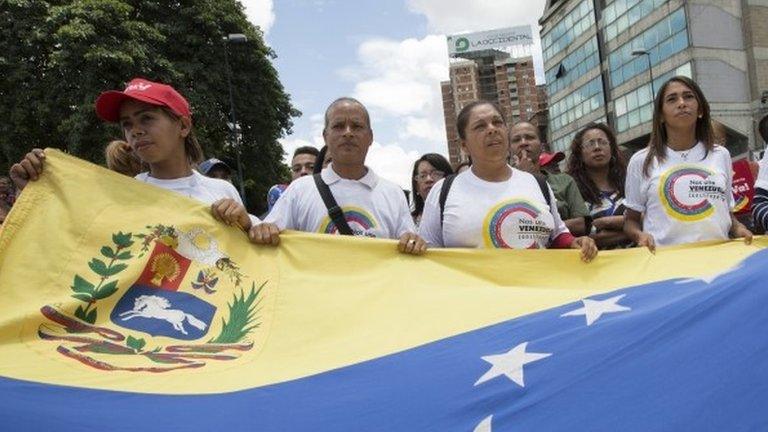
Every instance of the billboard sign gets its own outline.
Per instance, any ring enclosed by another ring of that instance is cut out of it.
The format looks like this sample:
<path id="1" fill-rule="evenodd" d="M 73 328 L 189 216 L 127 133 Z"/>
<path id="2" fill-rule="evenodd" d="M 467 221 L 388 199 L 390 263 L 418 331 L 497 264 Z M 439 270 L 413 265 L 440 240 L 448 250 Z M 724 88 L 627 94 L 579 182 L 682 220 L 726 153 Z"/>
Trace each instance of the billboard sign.
<path id="1" fill-rule="evenodd" d="M 497 49 L 511 46 L 522 45 L 531 45 L 533 42 L 532 30 L 530 25 L 472 33 L 453 35 L 447 36 L 447 41 L 449 53 L 451 57 L 464 53 L 489 49 Z"/>

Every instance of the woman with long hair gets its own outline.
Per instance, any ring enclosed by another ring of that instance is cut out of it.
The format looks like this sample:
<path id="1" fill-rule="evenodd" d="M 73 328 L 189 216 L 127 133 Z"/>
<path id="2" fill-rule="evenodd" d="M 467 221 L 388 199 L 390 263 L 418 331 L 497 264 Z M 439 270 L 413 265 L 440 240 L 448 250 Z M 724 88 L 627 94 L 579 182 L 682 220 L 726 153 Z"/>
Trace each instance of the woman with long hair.
<path id="1" fill-rule="evenodd" d="M 568 162 L 568 172 L 574 179 L 587 205 L 591 221 L 588 235 L 594 239 L 600 249 L 629 245 L 628 236 L 623 231 L 626 164 L 617 144 L 615 133 L 607 124 L 592 122 L 576 133 L 572 142 Z"/>
<path id="2" fill-rule="evenodd" d="M 457 119 L 458 132 L 463 150 L 471 156 L 473 162 L 470 169 L 455 176 L 449 176 L 434 185 L 426 200 L 419 233 L 429 244 L 440 247 L 499 248 L 527 249 L 532 248 L 567 248 L 580 249 L 582 260 L 589 261 L 595 257 L 597 249 L 593 240 L 587 236 L 574 238 L 560 218 L 552 191 L 543 179 L 509 166 L 509 131 L 499 108 L 491 102 L 479 101 L 468 104 L 462 109 Z"/>
<path id="3" fill-rule="evenodd" d="M 453 170 L 447 160 L 442 155 L 434 153 L 429 153 L 422 156 L 414 163 L 412 175 L 412 192 L 414 208 L 411 214 L 415 222 L 418 226 L 424 207 L 424 202 L 435 183 L 448 175 L 453 174 Z"/>
<path id="4" fill-rule="evenodd" d="M 190 108 L 186 99 L 170 85 L 137 78 L 129 82 L 124 91 L 105 91 L 96 100 L 95 107 L 97 115 L 106 122 L 119 123 L 127 142 L 138 159 L 148 167 L 148 171 L 134 176 L 137 180 L 184 195 L 210 205 L 214 217 L 228 224 L 237 224 L 246 231 L 258 219 L 248 215 L 236 190 L 231 184 L 223 180 L 206 177 L 193 168 L 203 160 L 203 151 L 194 134 Z M 10 175 L 19 190 L 24 188 L 29 181 L 37 180 L 43 171 L 45 155 L 42 149 L 33 149 L 23 160 L 11 167 Z"/>
<path id="5" fill-rule="evenodd" d="M 730 237 L 744 237 L 746 243 L 751 243 L 752 233 L 731 214 L 734 204 L 732 192 L 731 158 L 727 149 L 715 144 L 709 105 L 699 86 L 692 79 L 677 75 L 664 83 L 655 98 L 651 137 L 647 147 L 633 155 L 627 169 L 624 231 L 632 241 L 654 252 L 656 245 L 672 245 L 707 240 L 724 240 Z"/>

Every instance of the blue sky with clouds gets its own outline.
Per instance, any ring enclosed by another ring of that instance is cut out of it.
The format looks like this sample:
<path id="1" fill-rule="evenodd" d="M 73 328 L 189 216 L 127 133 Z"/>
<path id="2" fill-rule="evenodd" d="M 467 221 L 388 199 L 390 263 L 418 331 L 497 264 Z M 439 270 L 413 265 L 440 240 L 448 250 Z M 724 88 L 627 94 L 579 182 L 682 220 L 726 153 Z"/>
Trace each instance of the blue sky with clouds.
<path id="1" fill-rule="evenodd" d="M 367 162 L 376 172 L 409 190 L 412 162 L 425 152 L 447 153 L 439 83 L 448 78 L 448 61 L 445 34 L 484 30 L 528 24 L 535 25 L 544 8 L 544 0 L 344 0 L 244 0 L 244 5 L 249 19 L 264 30 L 267 42 L 279 56 L 274 62 L 282 82 L 302 116 L 296 119 L 293 133 L 281 141 L 287 154 L 300 145 L 322 146 L 322 115 L 327 105 L 338 96 L 353 96 L 362 101 L 371 112 L 374 144 L 369 152 Z M 540 51 L 537 41 L 533 52 Z M 538 76 L 543 75 L 539 66 Z"/>

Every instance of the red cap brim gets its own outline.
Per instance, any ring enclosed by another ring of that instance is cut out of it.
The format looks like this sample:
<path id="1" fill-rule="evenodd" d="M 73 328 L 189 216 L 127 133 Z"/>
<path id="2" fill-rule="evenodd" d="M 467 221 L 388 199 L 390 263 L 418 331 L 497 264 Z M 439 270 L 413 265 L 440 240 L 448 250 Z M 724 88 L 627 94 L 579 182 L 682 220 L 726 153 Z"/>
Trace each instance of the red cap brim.
<path id="1" fill-rule="evenodd" d="M 123 92 L 114 90 L 112 91 L 107 91 L 100 94 L 95 103 L 95 109 L 98 117 L 105 121 L 114 123 L 119 121 L 120 108 L 123 102 L 128 99 L 134 100 L 158 106 L 164 106 L 165 104 L 148 97 L 140 95 L 128 95 Z"/>

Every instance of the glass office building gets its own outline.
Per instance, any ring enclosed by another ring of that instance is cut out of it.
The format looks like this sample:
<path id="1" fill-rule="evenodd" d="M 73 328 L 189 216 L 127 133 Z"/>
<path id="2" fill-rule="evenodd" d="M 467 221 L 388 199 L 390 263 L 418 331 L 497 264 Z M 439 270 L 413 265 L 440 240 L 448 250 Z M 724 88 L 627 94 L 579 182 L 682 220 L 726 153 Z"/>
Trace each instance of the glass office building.
<path id="1" fill-rule="evenodd" d="M 557 151 L 567 151 L 574 134 L 590 121 L 606 121 L 617 131 L 619 142 L 634 151 L 646 145 L 651 128 L 653 92 L 673 75 L 684 75 L 697 80 L 709 100 L 714 118 L 724 125 L 727 135 L 726 143 L 734 156 L 740 156 L 750 149 L 763 148 L 762 140 L 756 139 L 755 124 L 766 111 L 761 83 L 768 88 L 768 51 L 763 59 L 759 58 L 768 40 L 768 32 L 750 34 L 749 28 L 757 28 L 768 19 L 768 6 L 751 6 L 739 0 L 708 1 L 700 0 L 548 0 L 543 16 L 540 20 L 546 79 L 550 106 L 550 146 Z"/>

